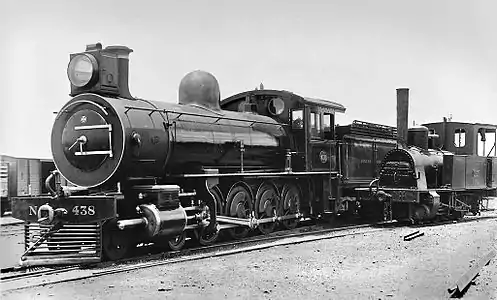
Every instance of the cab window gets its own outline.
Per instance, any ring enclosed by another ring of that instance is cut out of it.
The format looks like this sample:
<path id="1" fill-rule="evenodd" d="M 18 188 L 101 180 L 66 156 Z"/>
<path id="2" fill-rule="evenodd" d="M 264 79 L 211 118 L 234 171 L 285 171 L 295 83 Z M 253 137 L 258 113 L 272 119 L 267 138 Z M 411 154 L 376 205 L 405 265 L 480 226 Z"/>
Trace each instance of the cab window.
<path id="1" fill-rule="evenodd" d="M 496 130 L 492 129 L 480 128 L 478 131 L 478 139 L 477 154 L 480 156 L 497 156 L 496 153 L 497 153 L 496 146 Z"/>
<path id="2" fill-rule="evenodd" d="M 333 114 L 325 113 L 323 115 L 323 125 L 324 137 L 327 139 L 333 139 L 334 135 L 334 129 L 333 125 L 334 123 L 334 116 Z"/>
<path id="3" fill-rule="evenodd" d="M 310 124 L 311 136 L 317 136 L 318 132 L 317 127 L 318 127 L 317 120 L 317 114 L 313 112 L 311 112 L 310 117 Z"/>
<path id="4" fill-rule="evenodd" d="M 466 134 L 464 129 L 456 129 L 455 132 L 454 137 L 454 141 L 455 147 L 461 148 L 465 146 L 465 144 Z"/>
<path id="5" fill-rule="evenodd" d="M 303 129 L 303 124 L 304 126 L 303 119 L 303 111 L 302 109 L 298 109 L 296 110 L 292 110 L 292 128 L 295 129 Z"/>
<path id="6" fill-rule="evenodd" d="M 323 131 L 323 126 L 321 120 L 321 114 L 317 113 L 319 114 L 316 114 L 316 121 L 317 131 L 317 135 L 321 136 Z"/>

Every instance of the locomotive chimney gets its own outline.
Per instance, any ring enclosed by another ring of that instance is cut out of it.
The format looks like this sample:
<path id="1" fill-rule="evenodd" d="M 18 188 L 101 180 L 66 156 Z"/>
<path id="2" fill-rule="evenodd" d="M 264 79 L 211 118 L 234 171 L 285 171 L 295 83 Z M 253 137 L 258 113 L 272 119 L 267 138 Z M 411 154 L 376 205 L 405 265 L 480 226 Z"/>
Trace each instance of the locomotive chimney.
<path id="1" fill-rule="evenodd" d="M 112 53 L 117 54 L 118 60 L 118 66 L 119 74 L 118 83 L 120 91 L 120 96 L 129 99 L 133 99 L 130 93 L 129 88 L 128 82 L 129 76 L 129 54 L 134 51 L 126 46 L 107 46 L 105 50 Z"/>
<path id="2" fill-rule="evenodd" d="M 409 97 L 409 88 L 398 88 L 397 91 L 397 139 L 400 144 L 406 145 L 407 141 L 408 131 L 408 119 Z"/>

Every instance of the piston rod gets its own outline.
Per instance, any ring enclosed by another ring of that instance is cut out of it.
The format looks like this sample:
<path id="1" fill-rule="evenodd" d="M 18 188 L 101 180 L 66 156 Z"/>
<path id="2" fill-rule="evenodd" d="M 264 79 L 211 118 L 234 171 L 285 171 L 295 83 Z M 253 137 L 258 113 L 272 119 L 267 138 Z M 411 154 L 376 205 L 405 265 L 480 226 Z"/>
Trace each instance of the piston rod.
<path id="1" fill-rule="evenodd" d="M 283 221 L 293 219 L 300 219 L 303 217 L 302 214 L 298 213 L 296 214 L 292 214 L 283 216 L 259 219 L 252 218 L 248 219 L 237 218 L 225 216 L 217 216 L 218 221 L 237 225 L 247 226 L 251 228 L 255 228 L 261 224 Z"/>
<path id="2" fill-rule="evenodd" d="M 131 219 L 121 220 L 117 221 L 117 227 L 121 230 L 122 230 L 139 227 L 143 226 L 147 226 L 148 222 L 148 221 L 145 217 L 141 217 L 143 218 Z"/>

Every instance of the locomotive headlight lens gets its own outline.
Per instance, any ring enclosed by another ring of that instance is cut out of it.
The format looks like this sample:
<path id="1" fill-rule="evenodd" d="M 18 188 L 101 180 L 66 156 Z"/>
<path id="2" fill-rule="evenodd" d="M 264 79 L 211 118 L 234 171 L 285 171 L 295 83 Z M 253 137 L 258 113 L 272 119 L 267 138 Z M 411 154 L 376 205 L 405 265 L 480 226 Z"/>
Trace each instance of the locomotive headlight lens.
<path id="1" fill-rule="evenodd" d="M 67 69 L 68 77 L 72 85 L 79 87 L 83 87 L 91 82 L 96 79 L 98 68 L 97 62 L 95 58 L 91 55 L 87 54 L 81 54 L 72 58 Z"/>

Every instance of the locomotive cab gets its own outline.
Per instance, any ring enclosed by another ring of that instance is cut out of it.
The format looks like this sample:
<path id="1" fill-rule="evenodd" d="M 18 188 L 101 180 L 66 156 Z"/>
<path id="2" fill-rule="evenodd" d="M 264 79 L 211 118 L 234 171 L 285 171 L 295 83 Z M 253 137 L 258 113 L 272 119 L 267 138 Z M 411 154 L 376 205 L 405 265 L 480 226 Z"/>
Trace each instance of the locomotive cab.
<path id="1" fill-rule="evenodd" d="M 292 157 L 291 169 L 297 171 L 326 170 L 336 170 L 336 157 L 333 149 L 335 145 L 331 141 L 335 139 L 335 113 L 345 113 L 345 106 L 332 101 L 300 96 L 287 91 L 269 90 L 255 90 L 233 95 L 221 101 L 221 109 L 263 115 L 272 118 L 278 122 L 287 125 L 285 129 L 288 137 L 285 141 L 285 146 Z"/>
<path id="2" fill-rule="evenodd" d="M 286 149 L 286 159 L 285 172 L 298 172 L 305 175 L 322 174 L 313 180 L 314 187 L 309 189 L 308 195 L 310 212 L 314 214 L 337 213 L 344 207 L 339 189 L 339 179 L 333 174 L 339 174 L 339 160 L 337 156 L 338 147 L 335 137 L 335 113 L 345 113 L 345 106 L 332 101 L 301 96 L 287 91 L 267 90 L 255 90 L 237 94 L 225 99 L 221 103 L 221 109 L 237 111 L 268 116 L 285 125 L 286 137 L 284 145 Z"/>

